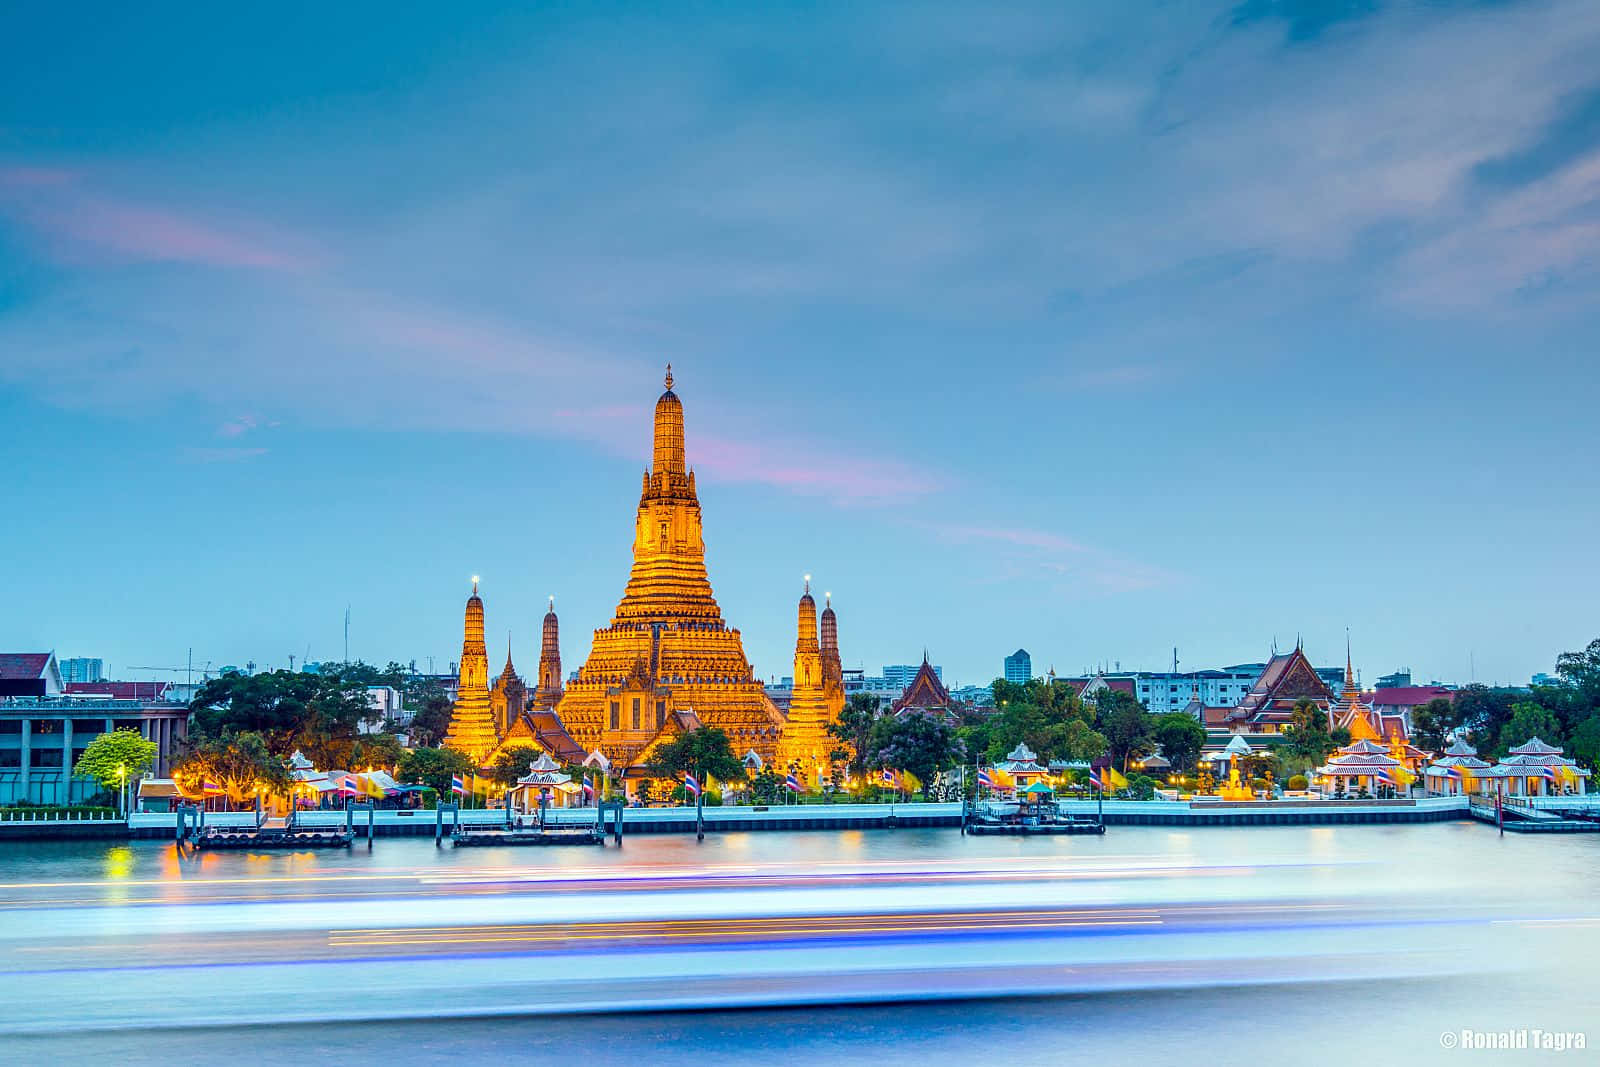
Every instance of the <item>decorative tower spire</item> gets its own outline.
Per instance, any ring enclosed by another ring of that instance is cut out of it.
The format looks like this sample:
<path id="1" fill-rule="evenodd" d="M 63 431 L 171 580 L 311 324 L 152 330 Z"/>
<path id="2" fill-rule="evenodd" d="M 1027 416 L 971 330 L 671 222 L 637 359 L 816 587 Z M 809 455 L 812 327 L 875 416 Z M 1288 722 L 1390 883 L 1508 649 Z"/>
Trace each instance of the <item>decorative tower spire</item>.
<path id="1" fill-rule="evenodd" d="M 798 684 L 801 665 L 800 658 L 804 655 L 817 655 L 820 651 L 818 639 L 818 628 L 815 604 L 809 590 L 809 575 L 807 575 L 803 594 L 798 603 L 796 656 L 796 679 Z"/>
<path id="2" fill-rule="evenodd" d="M 459 672 L 457 696 L 445 740 L 446 746 L 460 750 L 479 763 L 498 745 L 489 696 L 488 668 L 484 630 L 484 606 L 478 592 L 478 578 L 473 576 L 473 592 L 466 602 L 463 646 Z"/>
<path id="3" fill-rule="evenodd" d="M 680 476 L 686 474 L 683 409 L 681 402 L 672 390 L 673 380 L 669 363 L 665 381 L 666 389 L 658 400 L 655 411 L 652 475 L 659 479 L 664 472 L 669 476 Z"/>
<path id="4" fill-rule="evenodd" d="M 541 649 L 539 661 L 537 690 L 535 696 L 535 706 L 543 711 L 553 709 L 560 700 L 563 692 L 559 643 L 559 623 L 554 608 L 554 596 L 549 597 L 549 609 L 543 619 Z"/>

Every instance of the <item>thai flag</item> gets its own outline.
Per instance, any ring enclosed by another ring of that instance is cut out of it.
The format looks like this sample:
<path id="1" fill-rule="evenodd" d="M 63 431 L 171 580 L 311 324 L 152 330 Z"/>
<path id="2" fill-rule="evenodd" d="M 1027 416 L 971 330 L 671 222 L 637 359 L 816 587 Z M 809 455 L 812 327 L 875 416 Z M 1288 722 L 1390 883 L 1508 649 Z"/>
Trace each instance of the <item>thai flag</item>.
<path id="1" fill-rule="evenodd" d="M 1088 784 L 1099 790 L 1103 788 L 1103 783 L 1099 771 L 1091 769 L 1088 780 Z"/>
<path id="2" fill-rule="evenodd" d="M 977 777 L 977 783 L 979 787 L 994 788 L 994 782 L 988 770 L 980 768 Z"/>
<path id="3" fill-rule="evenodd" d="M 467 791 L 466 785 L 461 775 L 455 773 L 452 777 L 451 791 L 455 794 L 460 795 L 465 795 Z"/>
<path id="4" fill-rule="evenodd" d="M 582 788 L 583 794 L 586 800 L 593 800 L 596 795 L 596 789 L 585 776 L 582 783 Z"/>
<path id="5" fill-rule="evenodd" d="M 691 798 L 698 798 L 701 792 L 701 787 L 693 775 L 685 774 L 684 781 L 684 787 L 687 795 Z"/>
<path id="6" fill-rule="evenodd" d="M 889 786 L 893 786 L 897 784 L 897 780 L 895 772 L 889 768 L 884 768 L 881 773 L 881 778 L 882 784 Z"/>
<path id="7" fill-rule="evenodd" d="M 786 777 L 784 784 L 786 788 L 793 792 L 799 793 L 803 788 L 799 780 L 795 774 L 791 773 Z"/>
<path id="8" fill-rule="evenodd" d="M 1561 776 L 1559 768 L 1552 766 L 1544 766 L 1540 768 L 1542 776 L 1551 781 L 1559 781 Z"/>
<path id="9" fill-rule="evenodd" d="M 1388 785 L 1398 787 L 1400 783 L 1395 775 L 1390 771 L 1386 769 L 1380 769 L 1375 776 L 1376 779 Z"/>
<path id="10" fill-rule="evenodd" d="M 221 794 L 225 791 L 221 786 L 209 779 L 205 779 L 202 783 L 202 792 L 208 795 L 216 795 Z"/>
<path id="11" fill-rule="evenodd" d="M 354 797 L 359 795 L 359 791 L 355 780 L 351 775 L 342 777 L 338 791 L 341 796 L 348 797 Z"/>

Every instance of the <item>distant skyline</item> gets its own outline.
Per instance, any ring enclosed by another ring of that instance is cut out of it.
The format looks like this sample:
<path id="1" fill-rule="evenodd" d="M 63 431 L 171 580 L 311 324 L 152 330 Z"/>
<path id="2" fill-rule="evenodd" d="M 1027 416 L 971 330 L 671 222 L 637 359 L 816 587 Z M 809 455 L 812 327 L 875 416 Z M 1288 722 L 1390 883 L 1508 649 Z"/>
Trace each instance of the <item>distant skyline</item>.
<path id="1" fill-rule="evenodd" d="M 801 574 L 834 594 L 846 667 L 935 660 L 951 684 L 987 683 L 1020 645 L 1039 674 L 1120 661 L 1125 669 L 1199 668 L 1260 660 L 1300 638 L 1317 665 L 1342 663 L 1347 628 L 1365 681 L 1410 666 L 1416 677 L 1520 683 L 1600 635 L 1600 478 L 1600 6 L 1578 0 L 1340 5 L 1247 2 L 1210 5 L 815 6 L 669 14 L 649 8 L 412 10 L 369 4 L 80 12 L 26 3 L 0 11 L 0 452 L 6 473 L 0 648 L 103 657 L 116 678 L 134 664 L 231 663 L 340 659 L 348 604 L 353 658 L 454 660 L 470 575 L 482 575 L 491 661 L 533 672 L 546 596 L 555 594 L 569 670 L 621 596 L 661 367 L 672 361 L 699 480 L 712 586 L 761 678 L 790 674 Z"/>

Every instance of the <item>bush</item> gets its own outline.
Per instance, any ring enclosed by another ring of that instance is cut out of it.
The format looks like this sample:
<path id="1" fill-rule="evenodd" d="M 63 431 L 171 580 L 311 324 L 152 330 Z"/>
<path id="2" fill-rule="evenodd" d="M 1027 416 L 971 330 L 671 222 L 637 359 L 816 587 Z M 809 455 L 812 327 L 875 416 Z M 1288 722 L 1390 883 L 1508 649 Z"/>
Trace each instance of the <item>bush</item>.
<path id="1" fill-rule="evenodd" d="M 1291 776 L 1286 783 L 1286 788 L 1292 791 L 1305 791 L 1308 787 L 1308 780 L 1305 775 L 1297 774 Z"/>
<path id="2" fill-rule="evenodd" d="M 1154 778 L 1144 775 L 1137 775 L 1130 781 L 1128 791 L 1134 800 L 1149 800 L 1153 798 L 1157 783 Z"/>

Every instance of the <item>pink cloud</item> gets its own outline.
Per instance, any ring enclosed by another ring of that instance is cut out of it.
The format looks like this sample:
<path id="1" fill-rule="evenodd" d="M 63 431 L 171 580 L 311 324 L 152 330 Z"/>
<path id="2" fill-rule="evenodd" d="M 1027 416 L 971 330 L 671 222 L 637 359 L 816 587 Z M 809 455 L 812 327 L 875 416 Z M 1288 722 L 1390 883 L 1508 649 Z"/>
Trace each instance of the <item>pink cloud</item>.
<path id="1" fill-rule="evenodd" d="M 982 542 L 1012 546 L 1020 551 L 1009 553 L 997 552 L 990 564 L 999 568 L 998 577 L 1004 580 L 1036 580 L 1041 573 L 1068 586 L 1086 587 L 1105 592 L 1133 592 L 1172 584 L 1177 578 L 1162 569 L 1091 547 L 1060 534 L 1028 527 L 937 523 L 917 523 L 943 540 L 963 544 Z"/>
<path id="2" fill-rule="evenodd" d="M 55 257 L 70 262 L 128 261 L 139 262 L 172 262 L 289 272 L 309 270 L 313 257 L 288 249 L 294 242 L 281 235 L 268 235 L 260 224 L 245 224 L 229 229 L 172 211 L 90 191 L 78 173 L 61 169 L 16 166 L 0 168 L 0 208 L 43 236 Z"/>
<path id="3" fill-rule="evenodd" d="M 840 502 L 863 503 L 904 499 L 928 494 L 940 489 L 941 483 L 931 474 L 894 459 L 839 455 L 802 442 L 766 440 L 757 442 L 691 433 L 688 448 L 694 468 L 719 480 L 765 484 L 805 495 L 831 496 Z"/>

